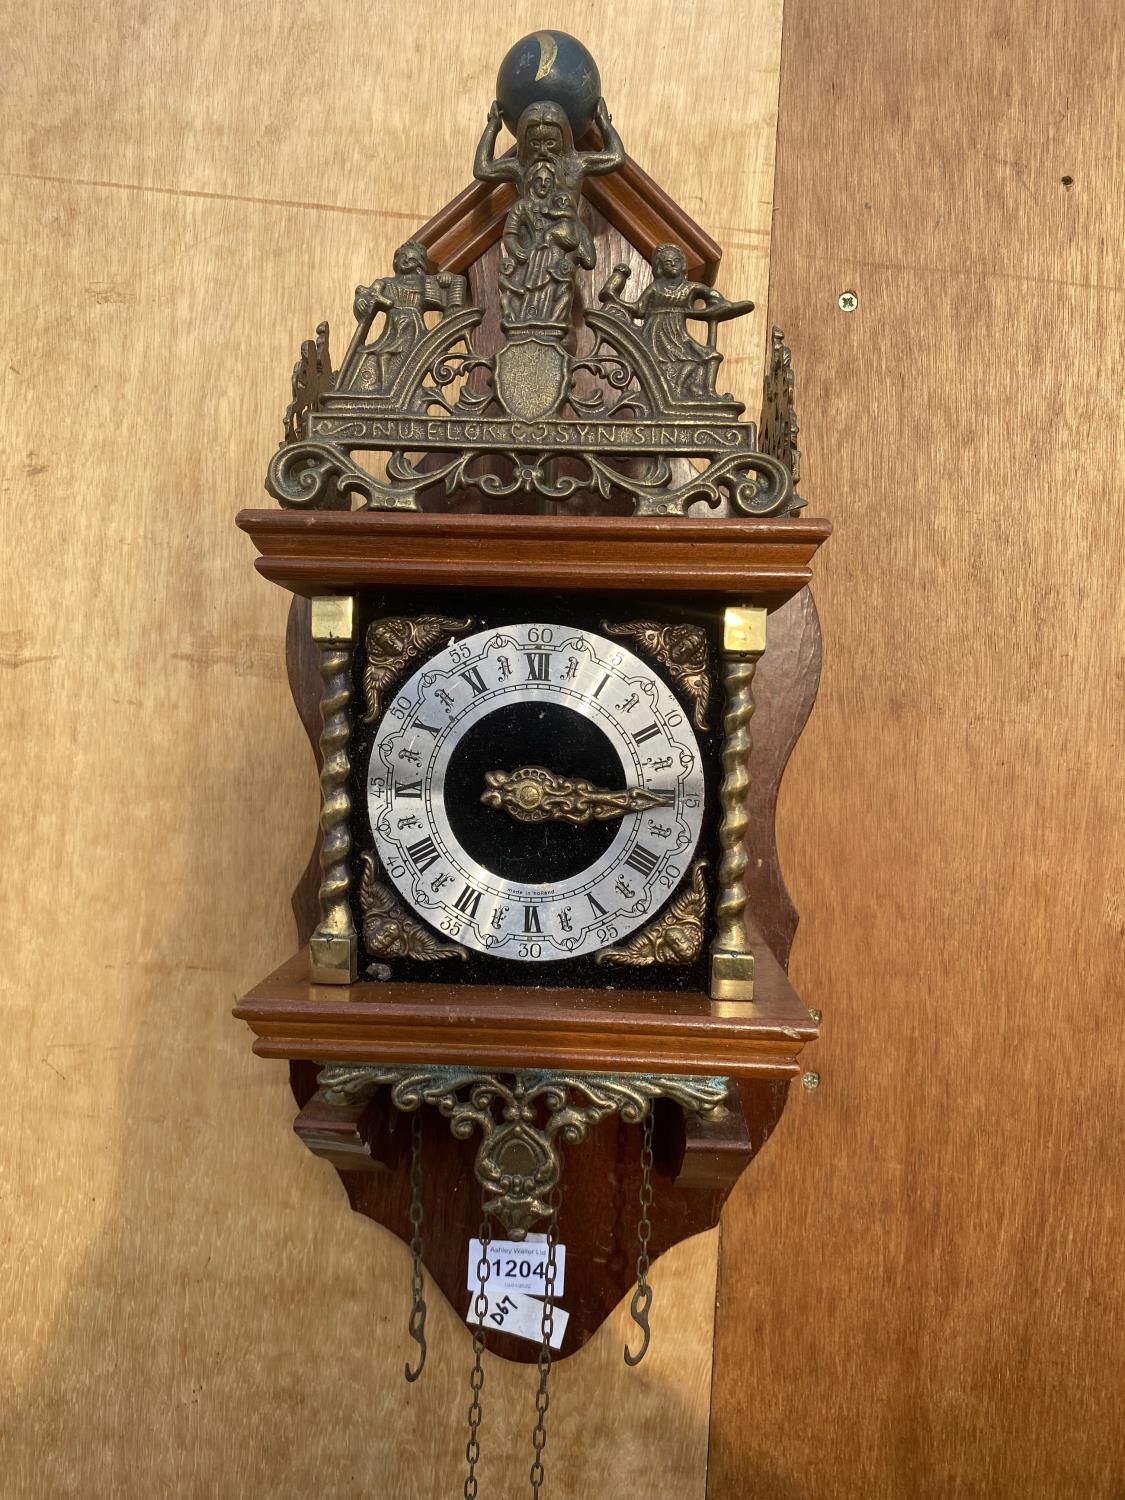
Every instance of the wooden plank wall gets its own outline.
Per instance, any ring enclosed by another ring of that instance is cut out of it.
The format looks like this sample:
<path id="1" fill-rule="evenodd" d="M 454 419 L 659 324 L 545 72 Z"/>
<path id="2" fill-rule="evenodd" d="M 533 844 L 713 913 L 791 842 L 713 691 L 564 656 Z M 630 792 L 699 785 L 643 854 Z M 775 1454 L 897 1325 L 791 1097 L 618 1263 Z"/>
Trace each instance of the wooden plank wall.
<path id="1" fill-rule="evenodd" d="M 1066 7 L 990 0 L 913 7 L 896 0 L 789 0 L 785 10 L 771 310 L 792 338 L 810 504 L 838 526 L 817 567 L 826 664 L 820 700 L 781 792 L 782 860 L 803 919 L 792 970 L 806 1001 L 825 1012 L 816 1093 L 796 1089 L 779 1136 L 740 1186 L 723 1220 L 712 1449 L 711 1500 L 1008 1500 L 1108 1500 L 1125 1495 L 1122 1243 L 1125 1238 L 1122 998 L 1122 461 L 1125 454 L 1125 184 L 1123 178 L 1125 23 L 1115 0 Z M 843 289 L 859 294 L 854 314 L 836 309 Z"/>
<path id="2" fill-rule="evenodd" d="M 284 1068 L 256 1061 L 229 1005 L 291 948 L 288 894 L 308 855 L 316 801 L 313 766 L 283 678 L 286 597 L 257 580 L 233 513 L 259 498 L 300 340 L 328 315 L 340 355 L 354 286 L 388 269 L 393 247 L 465 184 L 503 50 L 533 25 L 560 24 L 592 45 L 627 148 L 727 247 L 723 288 L 762 307 L 725 336 L 733 384 L 755 400 L 764 335 L 781 0 L 712 0 L 701 36 L 682 5 L 653 0 L 628 15 L 601 5 L 382 0 L 282 6 L 125 1 L 102 13 L 67 1 L 6 6 L 0 153 L 4 389 L 2 667 L 5 1018 L 0 1329 L 5 1355 L 0 1490 L 13 1497 L 431 1497 L 459 1492 L 470 1342 L 454 1311 L 433 1298 L 430 1369 L 418 1389 L 404 1386 L 407 1252 L 347 1209 L 335 1176 L 294 1140 Z M 658 1267 L 654 1350 L 636 1373 L 621 1365 L 625 1311 L 557 1377 L 549 1458 L 553 1497 L 632 1496 L 642 1474 L 687 1500 L 703 1499 L 717 1235 L 682 1246 Z M 483 1494 L 524 1493 L 529 1462 L 534 1372 L 488 1363 Z M 716 88 L 716 58 L 740 58 L 738 89 Z"/>

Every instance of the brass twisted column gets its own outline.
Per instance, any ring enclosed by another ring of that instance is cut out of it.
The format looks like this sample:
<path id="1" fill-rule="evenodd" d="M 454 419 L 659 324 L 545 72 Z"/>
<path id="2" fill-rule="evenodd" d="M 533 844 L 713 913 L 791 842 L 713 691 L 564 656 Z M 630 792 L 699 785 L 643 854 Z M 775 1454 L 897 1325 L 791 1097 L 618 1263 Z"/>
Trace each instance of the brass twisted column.
<path id="1" fill-rule="evenodd" d="M 321 883 L 319 889 L 321 919 L 309 942 L 310 978 L 317 983 L 350 984 L 357 978 L 357 938 L 349 899 L 351 882 L 348 860 L 351 844 L 349 825 L 351 801 L 347 786 L 351 768 L 349 749 L 351 726 L 352 664 L 355 623 L 354 599 L 348 595 L 313 598 L 310 631 L 320 650 L 319 668 L 324 684 L 321 701 L 323 727 L 320 742 L 322 756 L 321 787 Z"/>
<path id="2" fill-rule="evenodd" d="M 711 945 L 710 992 L 714 1001 L 746 1001 L 754 999 L 754 957 L 747 938 L 744 919 L 747 896 L 744 879 L 749 857 L 744 842 L 749 824 L 749 760 L 752 744 L 749 724 L 754 711 L 753 682 L 757 662 L 765 648 L 766 609 L 746 607 L 728 608 L 724 614 L 723 676 L 726 699 L 723 722 L 720 843 L 721 850 L 716 907 L 716 935 Z"/>

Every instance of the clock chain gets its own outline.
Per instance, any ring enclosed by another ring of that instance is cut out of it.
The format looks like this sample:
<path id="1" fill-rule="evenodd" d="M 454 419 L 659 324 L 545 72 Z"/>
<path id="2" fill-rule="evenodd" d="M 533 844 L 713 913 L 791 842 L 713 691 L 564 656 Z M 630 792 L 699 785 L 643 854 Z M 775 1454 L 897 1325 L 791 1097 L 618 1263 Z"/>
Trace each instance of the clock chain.
<path id="1" fill-rule="evenodd" d="M 536 1421 L 533 1431 L 534 1458 L 530 1473 L 531 1488 L 533 1500 L 539 1500 L 544 1478 L 543 1454 L 547 1440 L 546 1417 L 550 1401 L 548 1383 L 553 1361 L 551 1342 L 554 1325 L 554 1305 L 560 1190 L 556 1186 L 551 1201 L 551 1210 L 547 1231 L 547 1255 L 545 1267 L 544 1294 L 541 1328 L 541 1345 L 537 1362 L 539 1381 L 536 1396 Z"/>
<path id="2" fill-rule="evenodd" d="M 472 1344 L 473 1350 L 473 1364 L 470 1377 L 472 1398 L 468 1413 L 469 1437 L 466 1448 L 467 1471 L 463 1491 L 464 1500 L 477 1500 L 479 1483 L 475 1473 L 480 1457 L 479 1429 L 482 1419 L 481 1395 L 484 1379 L 482 1358 L 485 1346 L 484 1321 L 488 1307 L 486 1284 L 491 1274 L 489 1255 L 491 1232 L 489 1217 L 485 1213 L 479 1229 L 480 1254 L 477 1265 L 477 1290 L 473 1307 L 475 1318 Z"/>
<path id="3" fill-rule="evenodd" d="M 624 1350 L 624 1361 L 630 1366 L 638 1365 L 648 1350 L 651 1336 L 649 1316 L 653 1295 L 648 1279 L 650 1265 L 649 1242 L 651 1231 L 650 1210 L 653 1199 L 652 1179 L 653 1155 L 653 1110 L 651 1104 L 644 1120 L 641 1159 L 640 1213 L 638 1223 L 638 1256 L 636 1266 L 637 1283 L 630 1306 L 630 1314 L 644 1334 L 638 1353 L 633 1354 L 627 1345 Z"/>
<path id="4" fill-rule="evenodd" d="M 408 1325 L 409 1336 L 418 1343 L 417 1366 L 412 1370 L 408 1361 L 404 1365 L 405 1380 L 412 1383 L 420 1377 L 426 1362 L 427 1347 L 425 1333 L 427 1306 L 424 1296 L 423 1256 L 424 1252 L 422 1184 L 422 1110 L 418 1108 L 411 1117 L 411 1149 L 409 1222 L 412 1230 L 410 1246 L 412 1260 L 411 1275 L 411 1288 L 412 1302 Z"/>

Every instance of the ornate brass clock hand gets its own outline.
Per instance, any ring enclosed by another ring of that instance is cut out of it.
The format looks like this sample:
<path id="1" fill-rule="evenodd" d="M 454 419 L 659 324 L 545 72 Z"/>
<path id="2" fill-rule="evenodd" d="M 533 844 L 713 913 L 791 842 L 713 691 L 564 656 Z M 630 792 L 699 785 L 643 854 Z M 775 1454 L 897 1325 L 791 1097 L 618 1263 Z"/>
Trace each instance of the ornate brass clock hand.
<path id="1" fill-rule="evenodd" d="M 526 766 L 513 771 L 495 770 L 485 774 L 487 789 L 480 798 L 485 805 L 503 810 L 521 822 L 565 821 L 580 824 L 617 818 L 625 814 L 673 804 L 671 792 L 654 792 L 638 787 L 615 790 L 600 789 L 585 779 L 561 777 L 541 766 Z"/>

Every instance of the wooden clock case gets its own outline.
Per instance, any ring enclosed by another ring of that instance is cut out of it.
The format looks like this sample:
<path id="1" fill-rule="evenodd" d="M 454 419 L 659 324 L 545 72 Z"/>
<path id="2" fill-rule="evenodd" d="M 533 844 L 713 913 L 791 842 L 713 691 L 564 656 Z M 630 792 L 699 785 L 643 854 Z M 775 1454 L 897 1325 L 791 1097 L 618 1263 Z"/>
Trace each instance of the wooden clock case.
<path id="1" fill-rule="evenodd" d="M 482 497 L 471 489 L 419 511 L 245 510 L 236 519 L 258 549 L 257 572 L 293 594 L 286 654 L 294 700 L 320 763 L 322 667 L 310 631 L 310 601 L 330 596 L 454 589 L 481 597 L 518 597 L 531 620 L 544 593 L 659 610 L 661 601 L 686 603 L 720 627 L 727 606 L 768 609 L 767 646 L 754 679 L 746 885 L 749 939 L 756 959 L 753 1001 L 715 1003 L 706 988 L 540 987 L 522 973 L 507 984 L 356 982 L 345 986 L 311 983 L 306 945 L 317 923 L 318 851 L 292 895 L 299 945 L 293 956 L 242 998 L 235 1012 L 254 1031 L 256 1054 L 289 1061 L 298 1137 L 337 1169 L 352 1206 L 408 1241 L 410 1123 L 381 1093 L 359 1104 L 330 1103 L 316 1077 L 322 1062 L 459 1064 L 495 1070 L 559 1069 L 617 1075 L 671 1074 L 732 1080 L 731 1106 L 719 1120 L 701 1120 L 662 1100 L 655 1106 L 652 1255 L 715 1224 L 730 1187 L 773 1131 L 816 1025 L 785 973 L 797 918 L 778 864 L 774 819 L 780 777 L 815 699 L 820 667 L 820 631 L 809 587 L 812 555 L 831 530 L 826 521 L 796 517 L 607 515 L 603 514 L 479 514 Z M 580 1349 L 634 1282 L 639 1171 L 638 1129 L 614 1116 L 566 1154 L 560 1229 L 573 1269 L 565 1295 L 570 1322 L 562 1357 Z M 600 261 L 627 259 L 639 267 L 657 244 L 671 240 L 685 247 L 692 274 L 713 281 L 720 249 L 629 159 L 620 171 L 586 185 Z M 465 1305 L 466 1246 L 481 1220 L 472 1141 L 455 1140 L 437 1111 L 426 1108 L 422 1125 L 426 1167 L 427 1269 L 455 1307 Z M 466 272 L 479 306 L 491 305 L 501 229 L 514 192 L 477 183 L 418 233 L 437 268 Z M 514 1360 L 535 1360 L 536 1345 L 488 1330 L 488 1347 Z M 496 348 L 500 332 L 489 313 L 480 334 Z"/>

